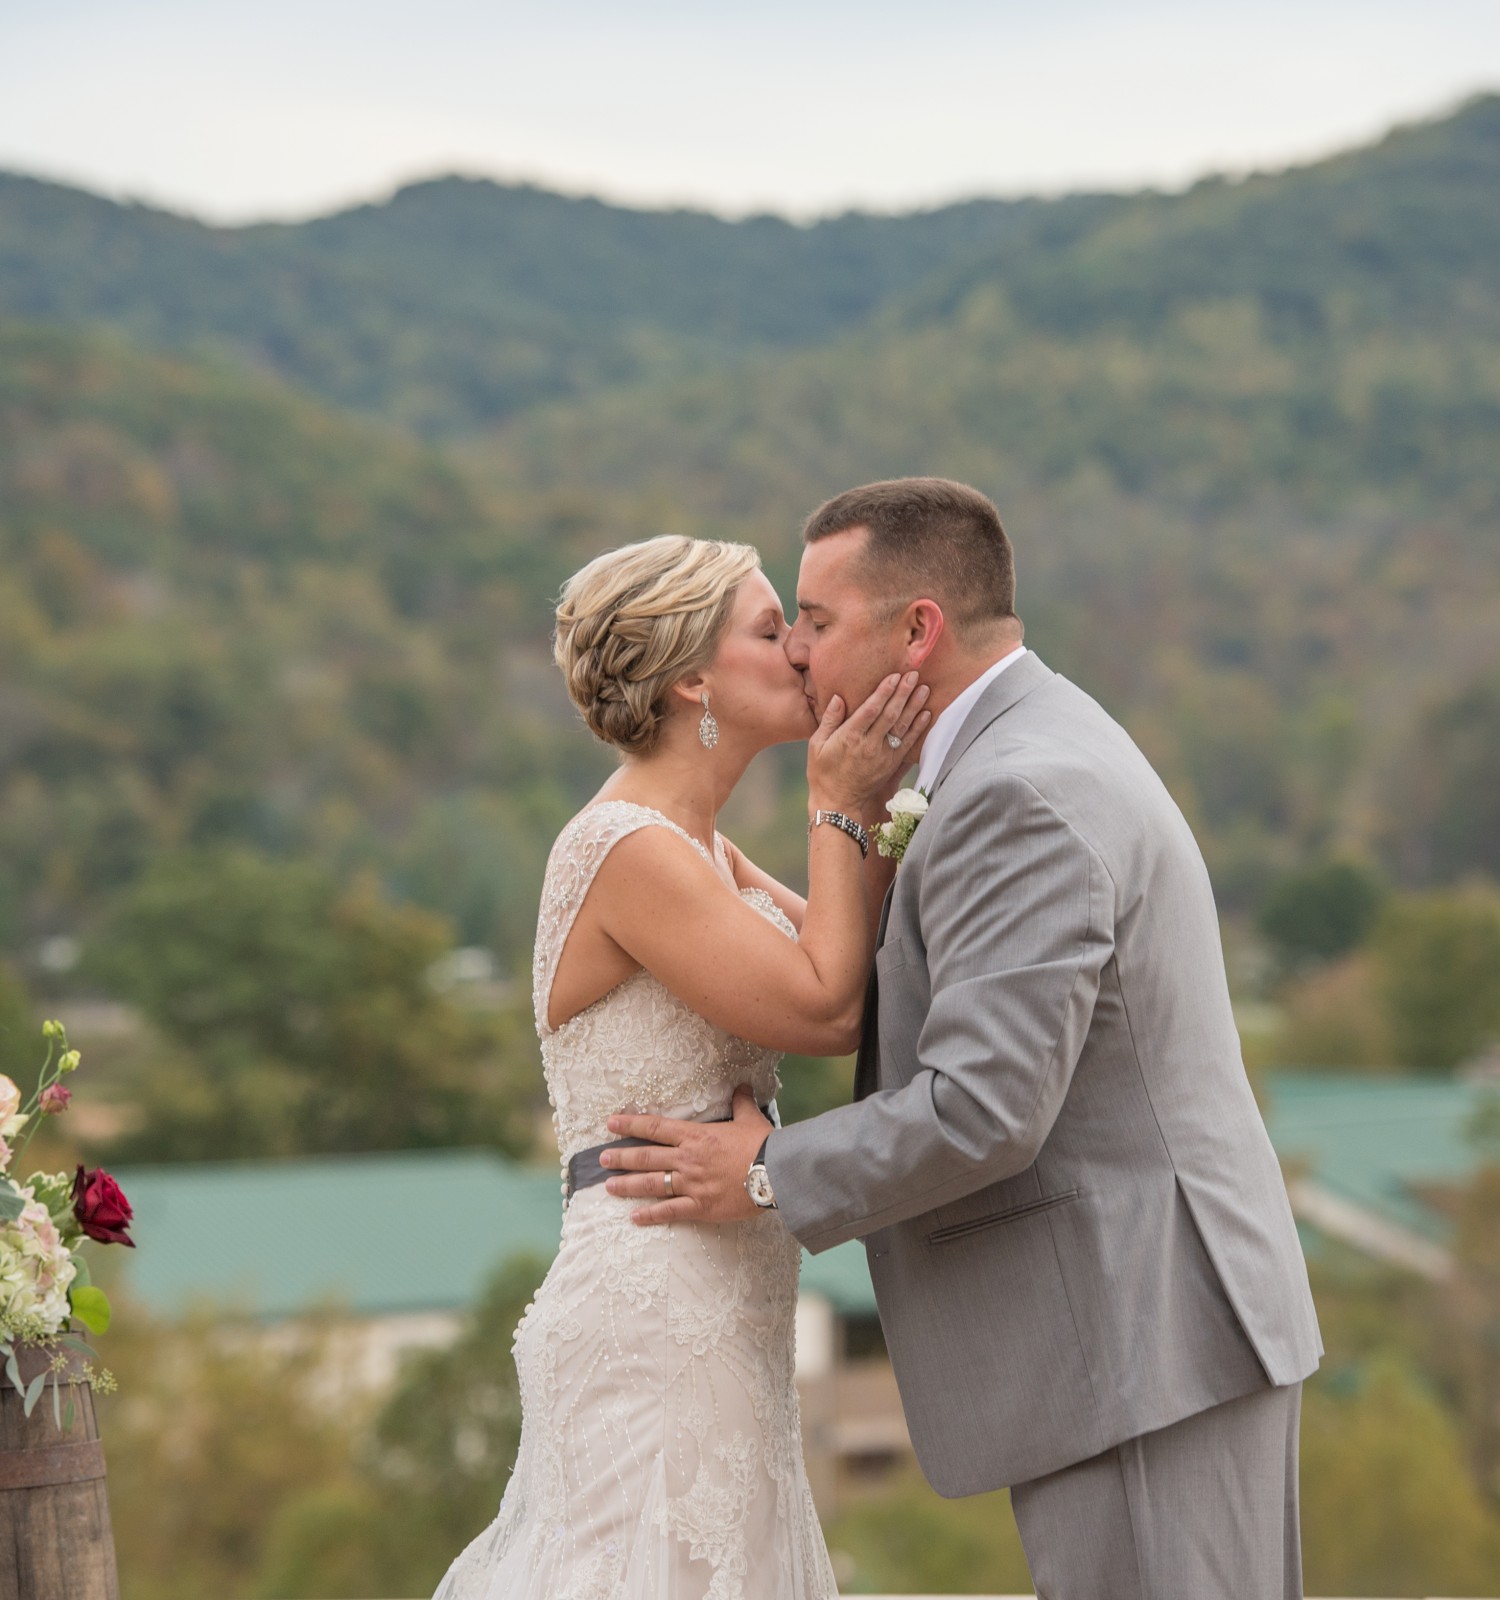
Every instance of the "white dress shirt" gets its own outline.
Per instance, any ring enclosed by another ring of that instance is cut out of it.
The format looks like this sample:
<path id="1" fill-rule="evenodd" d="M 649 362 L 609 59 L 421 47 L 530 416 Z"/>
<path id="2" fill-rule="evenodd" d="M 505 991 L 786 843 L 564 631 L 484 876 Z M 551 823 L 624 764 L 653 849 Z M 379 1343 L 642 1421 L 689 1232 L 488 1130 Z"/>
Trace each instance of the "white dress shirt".
<path id="1" fill-rule="evenodd" d="M 1022 644 L 995 662 L 961 692 L 935 720 L 926 737 L 921 756 L 916 786 L 930 796 L 943 763 L 964 722 L 988 686 L 1008 667 L 1026 653 L 1026 647 Z"/>

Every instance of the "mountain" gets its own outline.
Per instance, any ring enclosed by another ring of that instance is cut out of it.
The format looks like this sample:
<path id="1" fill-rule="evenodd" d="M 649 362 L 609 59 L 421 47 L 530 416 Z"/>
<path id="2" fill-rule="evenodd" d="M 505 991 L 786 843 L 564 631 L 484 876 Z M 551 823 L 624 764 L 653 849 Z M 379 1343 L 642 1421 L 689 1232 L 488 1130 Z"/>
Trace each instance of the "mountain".
<path id="1" fill-rule="evenodd" d="M 906 302 L 832 342 L 513 419 L 472 453 L 475 465 L 541 492 L 565 492 L 602 543 L 668 526 L 751 540 L 766 551 L 773 576 L 790 594 L 800 521 L 826 495 L 859 480 L 923 471 L 962 477 L 994 495 L 1017 543 L 1023 613 L 1044 656 L 1099 694 L 1145 745 L 1200 828 L 1226 905 L 1252 903 L 1278 862 L 1326 849 L 1360 852 L 1407 876 L 1457 875 L 1492 859 L 1481 839 L 1500 824 L 1500 805 L 1473 783 L 1477 744 L 1500 737 L 1500 575 L 1494 545 L 1500 482 L 1500 99 L 1486 98 L 1444 121 L 1395 132 L 1375 146 L 1295 171 L 1138 199 L 1066 241 L 1011 240 L 932 280 Z M 1429 833 L 1438 819 L 1467 845 L 1439 850 Z M 559 551 L 559 569 L 586 550 Z"/>
<path id="2" fill-rule="evenodd" d="M 817 343 L 870 316 L 969 252 L 1040 224 L 1070 233 L 1118 207 L 1118 200 L 978 201 L 898 218 L 851 214 L 802 227 L 769 215 L 732 223 L 698 211 L 643 212 L 485 180 L 445 178 L 407 186 L 387 200 L 302 224 L 222 228 L 26 177 L 0 174 L 0 317 L 110 327 L 146 344 L 217 352 L 283 376 L 328 400 L 430 433 L 469 431 L 532 405 L 639 378 L 717 363 L 750 350 Z"/>
<path id="3" fill-rule="evenodd" d="M 1195 822 L 1226 910 L 1251 911 L 1279 869 L 1332 854 L 1359 853 L 1410 884 L 1496 870 L 1500 812 L 1487 752 L 1500 746 L 1500 456 L 1499 99 L 1321 163 L 1182 193 L 985 203 L 905 218 L 729 223 L 445 179 L 313 224 L 224 230 L 19 179 L 0 181 L 0 305 L 19 318 L 0 334 L 0 947 L 82 926 L 159 852 L 226 841 L 378 872 L 395 891 L 452 915 L 463 936 L 523 966 L 547 840 L 608 767 L 572 719 L 545 651 L 552 596 L 565 573 L 605 546 L 667 530 L 750 539 L 790 602 L 801 518 L 837 488 L 898 472 L 948 472 L 992 492 L 1015 539 L 1030 642 L 1125 721 Z M 773 871 L 800 870 L 796 752 L 757 764 L 730 827 Z"/>
<path id="4" fill-rule="evenodd" d="M 562 691 L 519 645 L 517 592 L 538 534 L 528 510 L 478 486 L 455 462 L 387 426 L 347 418 L 258 374 L 139 351 L 108 335 L 0 323 L 0 946 L 32 948 L 47 933 L 83 931 L 105 901 L 163 851 L 241 843 L 281 856 L 316 858 L 345 874 L 369 865 L 399 892 L 451 914 L 462 937 L 516 953 L 529 937 L 544 850 L 573 797 L 598 781 L 599 762 L 584 736 L 558 738 L 568 715 Z"/>

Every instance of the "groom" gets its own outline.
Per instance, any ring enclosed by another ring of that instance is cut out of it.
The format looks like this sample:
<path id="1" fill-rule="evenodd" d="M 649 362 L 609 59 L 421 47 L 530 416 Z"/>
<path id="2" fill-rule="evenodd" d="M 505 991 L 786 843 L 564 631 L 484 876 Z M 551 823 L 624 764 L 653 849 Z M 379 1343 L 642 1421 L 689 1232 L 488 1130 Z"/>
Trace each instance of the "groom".
<path id="1" fill-rule="evenodd" d="M 731 1124 L 684 1124 L 653 1117 L 612 1118 L 612 1130 L 660 1146 L 608 1151 L 612 1192 L 656 1199 L 641 1221 L 733 1221 L 770 1202 L 811 1252 L 862 1237 L 917 1458 L 940 1494 L 967 1495 L 1007 1485 L 1039 1595 L 1048 1600 L 1276 1600 L 1301 1594 L 1296 1455 L 1301 1381 L 1316 1368 L 1322 1347 L 1285 1187 L 1242 1067 L 1208 875 L 1184 817 L 1128 735 L 1093 700 L 1022 646 L 1010 545 L 992 504 L 973 488 L 920 477 L 869 485 L 833 498 L 808 521 L 790 653 L 820 714 L 834 694 L 857 706 L 886 673 L 920 668 L 935 716 L 920 750 L 919 784 L 930 797 L 883 913 L 852 1104 L 774 1132 L 744 1096 Z"/>

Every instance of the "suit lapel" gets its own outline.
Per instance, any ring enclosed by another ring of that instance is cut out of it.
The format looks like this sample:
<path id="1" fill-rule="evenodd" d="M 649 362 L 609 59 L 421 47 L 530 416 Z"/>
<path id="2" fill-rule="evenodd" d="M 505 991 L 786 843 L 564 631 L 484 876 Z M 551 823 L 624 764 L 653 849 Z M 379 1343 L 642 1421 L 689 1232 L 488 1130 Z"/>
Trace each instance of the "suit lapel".
<path id="1" fill-rule="evenodd" d="M 1030 651 L 993 681 L 965 720 L 943 762 L 933 786 L 933 796 L 962 757 L 987 727 L 1032 691 L 1055 675 Z M 855 1072 L 854 1099 L 861 1100 L 879 1089 L 880 1061 L 878 1017 L 878 978 L 873 966 L 867 984 L 860 1043 Z M 877 952 L 884 943 L 896 885 L 894 880 L 883 903 L 876 941 Z"/>
<path id="2" fill-rule="evenodd" d="M 933 785 L 934 796 L 965 753 L 987 727 L 1032 691 L 1055 675 L 1034 652 L 1029 651 L 1002 672 L 988 687 L 961 726 L 944 760 Z"/>

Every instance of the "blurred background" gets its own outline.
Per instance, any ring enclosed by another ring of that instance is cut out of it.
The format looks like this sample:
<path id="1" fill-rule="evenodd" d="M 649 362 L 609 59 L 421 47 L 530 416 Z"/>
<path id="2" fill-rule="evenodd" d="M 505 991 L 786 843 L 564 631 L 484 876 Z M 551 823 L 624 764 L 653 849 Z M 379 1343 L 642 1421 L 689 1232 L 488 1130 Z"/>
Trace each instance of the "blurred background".
<path id="1" fill-rule="evenodd" d="M 843 4 L 494 6 L 269 0 L 249 12 L 172 1 L 0 4 L 0 1072 L 35 1080 L 44 1017 L 60 1016 L 84 1056 L 75 1105 L 31 1152 L 39 1166 L 105 1161 L 136 1205 L 138 1250 L 115 1268 L 116 1326 L 100 1343 L 120 1390 L 101 1405 L 126 1600 L 325 1600 L 425 1593 L 498 1503 L 519 1429 L 509 1334 L 557 1243 L 559 1177 L 528 1002 L 532 925 L 549 842 L 610 769 L 569 709 L 548 653 L 551 602 L 564 576 L 602 548 L 669 530 L 753 541 L 790 608 L 801 518 L 838 488 L 904 472 L 956 475 L 993 495 L 1016 545 L 1028 642 L 1125 722 L 1193 823 L 1215 881 L 1247 1057 L 1303 1226 L 1329 1353 L 1305 1403 L 1303 1497 L 1310 1594 L 1500 1594 L 1500 94 L 1500 12 L 1477 3 L 1184 5 Z M 809 1460 L 842 1582 L 851 1593 L 1029 1588 L 1004 1495 L 940 1502 L 913 1468 L 858 1247 L 806 1261 L 798 1349 Z M 773 872 L 804 874 L 800 752 L 763 757 L 737 796 L 725 830 Z M 848 1095 L 849 1062 L 788 1061 L 783 1113 L 804 1116 Z"/>

